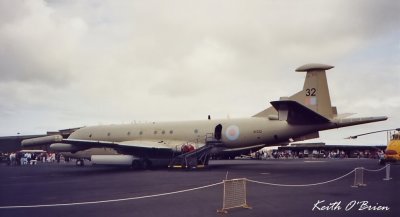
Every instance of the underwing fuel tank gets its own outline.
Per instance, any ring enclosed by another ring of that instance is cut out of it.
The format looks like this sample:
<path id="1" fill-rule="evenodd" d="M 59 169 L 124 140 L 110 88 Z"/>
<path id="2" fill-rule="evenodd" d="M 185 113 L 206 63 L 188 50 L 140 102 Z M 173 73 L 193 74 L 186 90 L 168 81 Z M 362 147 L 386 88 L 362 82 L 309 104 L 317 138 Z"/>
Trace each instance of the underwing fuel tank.
<path id="1" fill-rule="evenodd" d="M 102 165 L 125 165 L 130 166 L 135 159 L 139 159 L 131 155 L 92 155 L 91 157 L 91 161 L 93 164 Z"/>

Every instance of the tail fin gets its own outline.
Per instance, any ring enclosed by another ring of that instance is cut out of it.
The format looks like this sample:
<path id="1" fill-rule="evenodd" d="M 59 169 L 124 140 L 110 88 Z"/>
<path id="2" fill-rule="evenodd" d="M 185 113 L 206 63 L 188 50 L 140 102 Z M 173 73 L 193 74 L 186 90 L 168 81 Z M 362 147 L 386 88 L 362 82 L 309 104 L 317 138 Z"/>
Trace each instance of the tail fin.
<path id="1" fill-rule="evenodd" d="M 336 109 L 331 106 L 331 103 L 329 91 L 325 69 L 326 71 L 334 67 L 332 66 L 320 64 L 306 64 L 296 69 L 297 72 L 307 72 L 305 81 L 304 83 L 303 90 L 290 97 L 290 99 L 294 100 L 302 104 L 312 110 L 327 118 L 333 118 L 337 114 Z"/>
<path id="2" fill-rule="evenodd" d="M 294 100 L 308 108 L 313 111 L 321 115 L 326 118 L 330 119 L 334 118 L 337 114 L 336 108 L 331 106 L 331 102 L 329 92 L 326 75 L 325 71 L 334 67 L 332 66 L 321 64 L 306 64 L 296 69 L 297 72 L 307 72 L 303 88 L 304 89 L 286 99 Z M 277 114 L 277 111 L 272 107 L 271 107 L 253 116 L 254 117 L 266 117 Z"/>

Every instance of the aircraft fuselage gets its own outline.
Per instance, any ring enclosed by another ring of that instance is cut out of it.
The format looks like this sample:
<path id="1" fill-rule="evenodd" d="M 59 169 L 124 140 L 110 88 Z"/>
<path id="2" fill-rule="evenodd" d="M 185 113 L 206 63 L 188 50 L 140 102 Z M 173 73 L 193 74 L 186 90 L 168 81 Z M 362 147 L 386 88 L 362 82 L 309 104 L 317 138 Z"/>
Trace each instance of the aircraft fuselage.
<path id="1" fill-rule="evenodd" d="M 264 118 L 253 117 L 251 118 L 212 120 L 189 121 L 179 122 L 171 122 L 135 124 L 110 125 L 87 127 L 81 128 L 70 135 L 69 139 L 93 140 L 98 141 L 108 141 L 113 142 L 150 140 L 155 141 L 159 140 L 180 141 L 186 141 L 197 144 L 205 144 L 205 138 L 211 136 L 215 139 L 219 139 L 223 143 L 226 148 L 239 148 L 262 144 L 269 145 L 274 145 L 285 142 L 289 142 L 289 139 L 320 130 L 334 127 L 334 124 L 292 126 L 285 121 L 271 120 Z M 217 138 L 219 133 L 221 137 Z"/>

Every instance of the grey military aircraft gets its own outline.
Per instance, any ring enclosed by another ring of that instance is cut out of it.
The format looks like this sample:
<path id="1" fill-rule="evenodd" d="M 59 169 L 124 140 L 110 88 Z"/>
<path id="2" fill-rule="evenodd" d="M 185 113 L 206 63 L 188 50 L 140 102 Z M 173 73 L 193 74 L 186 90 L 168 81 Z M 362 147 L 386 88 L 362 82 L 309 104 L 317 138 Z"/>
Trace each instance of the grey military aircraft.
<path id="1" fill-rule="evenodd" d="M 306 76 L 303 89 L 290 97 L 281 97 L 280 100 L 270 102 L 272 106 L 248 118 L 213 120 L 209 119 L 194 121 L 133 124 L 108 125 L 83 127 L 76 130 L 65 139 L 60 135 L 47 136 L 36 138 L 26 139 L 21 142 L 23 147 L 31 147 L 45 145 L 50 145 L 50 149 L 62 153 L 66 156 L 76 158 L 77 165 L 83 165 L 83 159 L 88 159 L 94 164 L 127 165 L 138 168 L 145 168 L 156 165 L 163 165 L 171 167 L 196 168 L 208 165 L 210 155 L 218 153 L 226 153 L 243 150 L 258 149 L 267 146 L 272 146 L 319 137 L 319 131 L 368 123 L 387 120 L 386 116 L 357 118 L 348 118 L 348 114 L 338 115 L 336 107 L 332 107 L 329 92 L 326 75 L 326 71 L 334 67 L 324 64 L 306 64 L 296 69 L 297 72 L 306 72 Z"/>

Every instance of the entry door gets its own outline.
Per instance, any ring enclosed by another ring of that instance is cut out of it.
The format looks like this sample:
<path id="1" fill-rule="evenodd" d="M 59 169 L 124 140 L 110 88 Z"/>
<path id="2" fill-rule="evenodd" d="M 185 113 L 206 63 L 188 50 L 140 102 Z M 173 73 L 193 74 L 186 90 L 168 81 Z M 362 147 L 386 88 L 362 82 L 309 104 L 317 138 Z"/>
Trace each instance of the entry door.
<path id="1" fill-rule="evenodd" d="M 222 126 L 223 125 L 219 124 L 215 127 L 214 138 L 217 140 L 221 140 L 222 136 Z"/>

